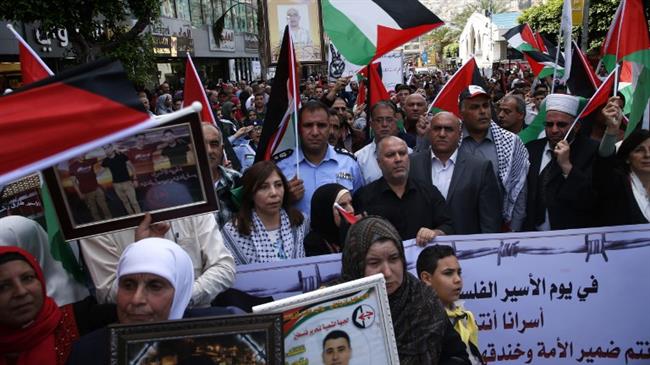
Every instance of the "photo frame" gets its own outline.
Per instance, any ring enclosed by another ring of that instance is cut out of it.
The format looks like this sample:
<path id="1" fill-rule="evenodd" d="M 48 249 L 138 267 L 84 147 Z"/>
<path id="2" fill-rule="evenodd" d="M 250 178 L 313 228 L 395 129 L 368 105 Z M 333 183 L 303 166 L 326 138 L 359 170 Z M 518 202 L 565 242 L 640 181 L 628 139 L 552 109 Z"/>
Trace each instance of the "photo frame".
<path id="1" fill-rule="evenodd" d="M 216 363 L 240 363 L 266 365 L 283 365 L 283 346 L 280 314 L 263 314 L 259 315 L 248 314 L 235 316 L 206 317 L 131 325 L 109 325 L 110 341 L 111 365 L 128 365 L 142 363 L 149 359 L 165 363 L 165 357 L 175 359 L 179 362 L 190 363 L 206 363 L 200 361 L 209 359 Z"/>
<path id="2" fill-rule="evenodd" d="M 292 26 L 292 34 L 297 61 L 303 64 L 312 64 L 325 62 L 324 42 L 321 12 L 320 0 L 263 0 L 263 6 L 266 37 L 266 44 L 267 64 L 272 65 L 277 64 L 285 26 L 290 22 Z"/>
<path id="3" fill-rule="evenodd" d="M 253 307 L 253 313 L 282 312 L 285 359 L 288 364 L 303 361 L 310 364 L 326 362 L 326 357 L 334 355 L 334 348 L 339 348 L 338 356 L 347 359 L 350 364 L 399 364 L 398 354 L 384 278 L 381 273 L 368 277 Z"/>
<path id="4" fill-rule="evenodd" d="M 201 123 L 197 112 L 183 114 L 169 122 L 92 150 L 82 155 L 69 159 L 43 171 L 58 217 L 66 241 L 136 227 L 140 222 L 145 212 L 151 213 L 154 222 L 207 213 L 218 209 L 202 133 Z"/>

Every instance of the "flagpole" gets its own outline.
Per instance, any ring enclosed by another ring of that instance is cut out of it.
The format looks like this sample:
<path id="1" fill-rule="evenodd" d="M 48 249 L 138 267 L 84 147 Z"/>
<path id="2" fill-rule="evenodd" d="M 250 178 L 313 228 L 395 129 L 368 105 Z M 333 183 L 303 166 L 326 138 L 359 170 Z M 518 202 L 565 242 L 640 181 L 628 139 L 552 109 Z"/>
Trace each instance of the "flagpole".
<path id="1" fill-rule="evenodd" d="M 299 141 L 300 139 L 298 127 L 298 107 L 297 100 L 299 96 L 297 93 L 296 86 L 295 61 L 294 57 L 295 53 L 292 36 L 291 27 L 287 16 L 287 25 L 289 37 L 289 52 L 291 76 L 291 88 L 293 96 L 293 102 L 294 112 L 292 113 L 293 117 L 295 138 L 296 144 L 295 149 L 296 171 L 296 178 L 300 179 L 299 164 Z"/>
<path id="2" fill-rule="evenodd" d="M 53 71 L 48 67 L 40 57 L 29 45 L 15 29 L 12 25 L 12 24 L 7 23 L 6 26 L 9 30 L 24 47 L 31 53 L 34 58 L 43 68 L 50 76 L 54 75 Z"/>
<path id="3" fill-rule="evenodd" d="M 586 110 L 588 106 L 590 106 L 592 99 L 589 99 L 576 118 L 573 122 L 567 133 L 565 135 L 563 139 L 565 141 L 566 141 L 569 135 L 574 128 L 578 121 L 582 117 L 582 113 Z M 611 72 L 608 76 L 596 90 L 593 95 L 592 98 L 594 98 L 599 93 L 602 88 L 606 87 L 609 77 L 611 77 Z M 614 72 L 618 71 L 618 64 L 614 67 L 616 68 Z"/>
<path id="4" fill-rule="evenodd" d="M 619 21 L 617 38 L 615 62 L 616 64 L 615 71 L 615 75 L 613 91 L 613 96 L 617 95 L 619 80 L 619 66 L 618 68 L 619 59 L 620 41 L 622 26 L 624 19 L 626 0 L 622 0 L 621 5 L 620 21 Z"/>

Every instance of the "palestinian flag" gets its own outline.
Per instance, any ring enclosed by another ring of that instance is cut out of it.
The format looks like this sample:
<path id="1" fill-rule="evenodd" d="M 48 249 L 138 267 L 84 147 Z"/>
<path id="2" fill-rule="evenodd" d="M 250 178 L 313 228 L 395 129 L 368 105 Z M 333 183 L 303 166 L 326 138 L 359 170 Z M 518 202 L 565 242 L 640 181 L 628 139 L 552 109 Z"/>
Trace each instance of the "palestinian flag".
<path id="1" fill-rule="evenodd" d="M 186 64 L 184 89 L 183 92 L 183 105 L 188 106 L 196 101 L 202 104 L 202 108 L 200 113 L 201 121 L 204 122 L 216 125 L 216 123 L 210 103 L 207 97 L 202 83 L 194 65 L 190 55 L 188 53 Z"/>
<path id="2" fill-rule="evenodd" d="M 587 58 L 574 41 L 573 40 L 572 54 L 571 73 L 567 83 L 568 88 L 571 94 L 580 96 L 586 98 L 591 98 L 601 83 L 595 72 L 591 66 Z"/>
<path id="3" fill-rule="evenodd" d="M 0 145 L 4 146 L 0 154 L 0 185 L 74 157 L 110 142 L 133 134 L 138 131 L 158 125 L 156 121 L 150 119 L 139 100 L 120 63 L 106 60 L 82 66 L 34 83 L 13 93 L 0 97 Z M 39 108 L 34 105 L 48 105 L 48 108 Z"/>
<path id="4" fill-rule="evenodd" d="M 557 76 L 560 77 L 564 74 L 564 62 L 561 55 L 558 59 L 558 63 L 556 65 L 554 56 L 537 50 L 538 51 L 527 51 L 523 53 L 530 66 L 532 71 L 536 78 L 542 79 L 548 76 L 552 76 L 556 67 L 557 67 Z"/>
<path id="5" fill-rule="evenodd" d="M 535 34 L 535 38 L 537 42 L 537 49 L 541 50 L 544 53 L 549 53 L 549 45 L 551 45 L 550 41 L 547 40 L 541 33 L 537 32 Z"/>
<path id="6" fill-rule="evenodd" d="M 54 75 L 50 68 L 49 68 L 29 45 L 15 30 L 11 24 L 7 24 L 7 27 L 16 38 L 18 40 L 19 52 L 19 59 L 21 67 L 22 80 L 24 85 L 26 85 Z"/>
<path id="7" fill-rule="evenodd" d="M 531 69 L 536 78 L 542 78 L 553 75 L 553 71 L 555 67 L 555 56 L 548 53 L 549 48 L 544 39 L 539 33 L 535 34 L 528 24 L 522 24 L 508 30 L 503 36 L 510 47 L 515 49 L 523 54 Z M 558 61 L 559 66 L 557 74 L 561 77 L 564 73 L 563 62 L 562 56 Z"/>
<path id="8" fill-rule="evenodd" d="M 538 42 L 534 33 L 528 24 L 526 23 L 514 27 L 508 30 L 503 36 L 506 40 L 509 46 L 515 49 L 520 52 L 537 50 L 541 50 L 538 44 Z"/>
<path id="9" fill-rule="evenodd" d="M 223 131 L 220 127 L 220 123 L 217 123 L 214 117 L 211 106 L 202 83 L 194 65 L 189 52 L 187 56 L 185 75 L 185 81 L 183 93 L 183 106 L 187 107 L 196 101 L 200 103 L 202 107 L 200 114 L 200 118 L 202 122 L 212 124 L 220 130 L 223 136 Z M 233 168 L 237 170 L 241 170 L 241 164 L 237 157 L 230 141 L 228 138 L 223 138 L 223 146 L 225 154 L 224 158 L 228 160 L 231 156 L 235 157 L 230 159 Z"/>
<path id="10" fill-rule="evenodd" d="M 577 119 L 581 120 L 585 118 L 590 115 L 600 107 L 606 104 L 609 99 L 613 94 L 614 82 L 614 72 L 611 72 L 607 78 L 603 82 L 592 96 L 587 103 L 585 107 L 578 116 Z"/>
<path id="11" fill-rule="evenodd" d="M 324 29 L 341 54 L 350 62 L 357 65 L 366 65 L 397 47 L 420 35 L 428 32 L 445 23 L 417 0 L 322 0 L 322 14 Z"/>
<path id="12" fill-rule="evenodd" d="M 470 85 L 478 85 L 487 90 L 483 77 L 480 74 L 478 67 L 473 57 L 456 71 L 456 72 L 442 88 L 432 103 L 429 108 L 429 112 L 434 114 L 443 111 L 451 112 L 460 118 L 459 103 L 459 97 L 461 92 Z"/>
<path id="13" fill-rule="evenodd" d="M 56 210 L 44 179 L 40 178 L 41 183 L 40 194 L 45 221 L 45 227 L 48 237 L 50 253 L 55 260 L 60 261 L 65 270 L 72 275 L 73 278 L 80 283 L 85 283 L 85 275 L 82 267 L 77 260 L 69 245 L 67 245 L 63 236 L 59 223 Z M 19 47 L 19 57 L 23 84 L 26 85 L 53 76 L 53 72 L 49 68 L 29 45 L 14 29 L 9 23 L 7 27 L 13 34 L 17 38 Z"/>
<path id="14" fill-rule="evenodd" d="M 294 47 L 287 26 L 285 28 L 272 90 L 269 100 L 267 113 L 265 117 L 262 133 L 256 156 L 256 161 L 275 159 L 281 155 L 295 153 L 298 146 L 297 124 L 300 101 L 298 72 Z"/>
<path id="15" fill-rule="evenodd" d="M 362 77 L 363 85 L 365 89 L 364 102 L 367 102 L 368 109 L 372 108 L 373 105 L 382 100 L 390 100 L 390 96 L 383 83 L 381 73 L 381 63 L 373 63 L 360 70 L 359 73 Z"/>
<path id="16" fill-rule="evenodd" d="M 528 127 L 520 131 L 518 135 L 524 144 L 539 139 L 541 132 L 544 131 L 544 127 L 546 116 L 546 110 L 545 99 L 540 105 L 540 109 L 535 117 Z"/>
<path id="17" fill-rule="evenodd" d="M 607 71 L 613 70 L 619 61 L 624 61 L 620 79 L 621 85 L 617 88 L 626 98 L 626 111 L 629 111 L 629 124 L 626 130 L 626 137 L 633 131 L 641 120 L 650 98 L 650 88 L 646 86 L 650 84 L 650 38 L 642 0 L 622 0 L 616 12 L 601 51 L 603 57 L 602 61 Z M 629 77 L 624 74 L 628 68 L 632 71 Z M 629 61 L 629 66 L 624 65 Z"/>
<path id="18" fill-rule="evenodd" d="M 643 64 L 646 67 L 650 67 L 650 37 L 648 33 L 648 27 L 644 9 L 643 0 L 622 0 L 618 7 L 603 45 L 601 52 L 603 59 L 602 61 L 608 73 L 612 71 L 617 61 L 622 60 L 626 60 Z"/>

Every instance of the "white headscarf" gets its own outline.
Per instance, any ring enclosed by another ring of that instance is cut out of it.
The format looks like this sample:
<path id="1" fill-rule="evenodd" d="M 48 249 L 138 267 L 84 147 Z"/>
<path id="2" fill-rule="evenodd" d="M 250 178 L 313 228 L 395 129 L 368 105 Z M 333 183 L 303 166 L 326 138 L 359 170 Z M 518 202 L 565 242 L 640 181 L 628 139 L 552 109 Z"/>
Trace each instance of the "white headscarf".
<path id="1" fill-rule="evenodd" d="M 179 246 L 175 242 L 161 238 L 146 238 L 129 245 L 120 257 L 117 270 L 117 282 L 123 275 L 138 274 L 155 274 L 167 280 L 175 289 L 172 303 L 168 319 L 181 319 L 185 310 L 190 302 L 194 280 L 193 265 L 189 255 Z"/>
<path id="2" fill-rule="evenodd" d="M 57 305 L 62 306 L 82 300 L 90 295 L 87 287 L 75 280 L 73 276 L 65 270 L 61 262 L 54 259 L 51 254 L 47 234 L 41 226 L 36 222 L 27 218 L 18 215 L 0 218 L 0 246 L 17 246 L 31 253 L 38 261 L 42 269 L 45 278 L 47 295 L 56 301 Z"/>

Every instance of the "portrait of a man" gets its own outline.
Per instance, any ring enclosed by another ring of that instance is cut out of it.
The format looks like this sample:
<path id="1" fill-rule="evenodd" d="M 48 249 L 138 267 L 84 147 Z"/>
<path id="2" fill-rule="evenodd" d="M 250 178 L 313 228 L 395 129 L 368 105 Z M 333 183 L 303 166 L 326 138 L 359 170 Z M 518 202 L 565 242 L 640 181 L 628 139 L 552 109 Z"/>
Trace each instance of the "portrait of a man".
<path id="1" fill-rule="evenodd" d="M 267 0 L 269 35 L 271 62 L 273 63 L 277 62 L 284 32 L 286 26 L 289 26 L 293 41 L 297 60 L 300 62 L 316 62 L 322 60 L 321 39 L 321 33 L 318 2 L 313 2 L 301 0 Z"/>
<path id="2" fill-rule="evenodd" d="M 341 330 L 334 330 L 327 334 L 323 341 L 322 361 L 324 365 L 348 365 L 352 356 L 352 352 L 349 334 Z"/>

